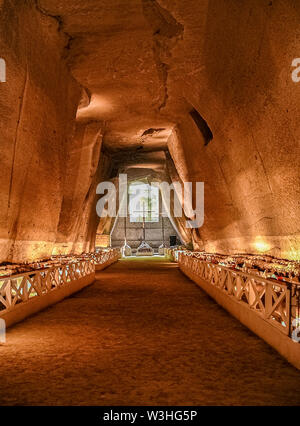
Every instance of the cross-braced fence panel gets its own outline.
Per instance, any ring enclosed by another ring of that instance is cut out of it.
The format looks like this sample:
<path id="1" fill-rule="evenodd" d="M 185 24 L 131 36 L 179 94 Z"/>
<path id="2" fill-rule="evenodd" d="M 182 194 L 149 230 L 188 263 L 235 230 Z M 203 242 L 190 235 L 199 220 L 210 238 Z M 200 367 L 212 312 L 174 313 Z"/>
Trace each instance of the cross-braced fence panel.
<path id="1" fill-rule="evenodd" d="M 120 256 L 120 249 L 111 249 L 87 254 L 83 257 L 79 257 L 79 261 L 70 261 L 51 267 L 21 274 L 0 278 L 0 312 L 9 309 L 13 309 L 16 305 L 29 300 L 34 297 L 42 296 L 64 285 L 69 285 L 73 282 L 95 272 L 95 265 L 99 264 L 103 264 L 109 261 L 117 261 Z"/>
<path id="2" fill-rule="evenodd" d="M 262 277 L 258 275 L 252 275 L 241 271 L 235 270 L 217 264 L 206 262 L 183 252 L 179 254 L 179 263 L 182 267 L 191 272 L 198 277 L 204 280 L 224 293 L 233 298 L 239 303 L 251 310 L 285 334 L 290 335 L 296 328 L 300 326 L 299 313 L 299 305 L 300 287 L 289 283 L 280 282 Z"/>

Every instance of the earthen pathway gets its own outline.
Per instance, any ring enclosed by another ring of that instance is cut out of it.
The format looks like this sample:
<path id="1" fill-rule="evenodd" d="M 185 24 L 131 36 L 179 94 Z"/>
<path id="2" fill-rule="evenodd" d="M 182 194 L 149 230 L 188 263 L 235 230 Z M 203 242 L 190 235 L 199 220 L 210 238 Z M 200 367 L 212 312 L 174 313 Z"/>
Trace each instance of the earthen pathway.
<path id="1" fill-rule="evenodd" d="M 159 258 L 123 260 L 99 273 L 95 283 L 72 297 L 42 312 L 11 328 L 8 332 L 6 345 L 0 346 L 0 405 L 31 405 L 35 404 L 50 405 L 143 405 L 260 404 L 300 404 L 300 372 L 293 368 L 271 348 L 228 314 L 180 272 L 176 265 Z"/>

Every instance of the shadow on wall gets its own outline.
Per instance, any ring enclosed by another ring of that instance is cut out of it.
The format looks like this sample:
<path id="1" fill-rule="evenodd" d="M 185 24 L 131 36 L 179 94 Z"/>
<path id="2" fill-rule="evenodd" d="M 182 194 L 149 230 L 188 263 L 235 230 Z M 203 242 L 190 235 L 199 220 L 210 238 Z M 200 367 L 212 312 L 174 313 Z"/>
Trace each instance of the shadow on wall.
<path id="1" fill-rule="evenodd" d="M 192 118 L 197 126 L 203 137 L 205 146 L 213 139 L 213 135 L 212 132 L 207 123 L 197 110 L 193 108 L 190 112 L 190 114 Z"/>

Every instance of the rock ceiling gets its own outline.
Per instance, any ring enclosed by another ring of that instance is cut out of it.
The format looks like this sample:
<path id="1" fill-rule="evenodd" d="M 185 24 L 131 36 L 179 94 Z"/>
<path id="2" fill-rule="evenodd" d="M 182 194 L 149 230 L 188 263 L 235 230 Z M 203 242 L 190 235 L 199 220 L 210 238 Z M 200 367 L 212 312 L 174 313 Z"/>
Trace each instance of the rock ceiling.
<path id="1" fill-rule="evenodd" d="M 176 19 L 176 13 L 170 12 L 155 0 L 121 0 L 115 1 L 107 0 L 71 1 L 39 0 L 39 8 L 45 14 L 57 17 L 61 30 L 68 36 L 67 60 L 73 74 L 89 95 L 89 103 L 78 110 L 78 120 L 98 120 L 106 123 L 104 143 L 109 149 L 116 151 L 120 149 L 137 148 L 143 146 L 145 150 L 165 149 L 167 140 L 174 125 L 190 107 L 182 96 L 179 83 L 182 67 L 186 65 L 181 46 L 184 32 L 184 25 Z M 179 2 L 169 2 L 175 10 L 180 11 Z"/>

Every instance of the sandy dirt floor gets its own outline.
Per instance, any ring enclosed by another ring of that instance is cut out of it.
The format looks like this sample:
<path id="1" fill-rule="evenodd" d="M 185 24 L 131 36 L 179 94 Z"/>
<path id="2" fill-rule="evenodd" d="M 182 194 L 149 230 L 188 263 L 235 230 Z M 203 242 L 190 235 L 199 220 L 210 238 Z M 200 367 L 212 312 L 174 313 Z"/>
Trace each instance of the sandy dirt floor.
<path id="1" fill-rule="evenodd" d="M 220 405 L 281 404 L 300 405 L 300 372 L 290 365 L 270 347 L 235 320 L 181 273 L 176 265 L 159 258 L 141 259 L 120 261 L 99 274 L 95 283 L 72 297 L 32 317 L 8 330 L 7 343 L 0 347 L 0 405 L 169 405 L 189 405 L 216 404 Z"/>

